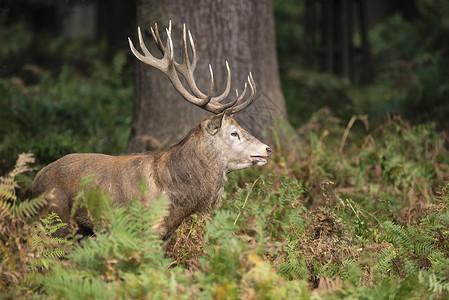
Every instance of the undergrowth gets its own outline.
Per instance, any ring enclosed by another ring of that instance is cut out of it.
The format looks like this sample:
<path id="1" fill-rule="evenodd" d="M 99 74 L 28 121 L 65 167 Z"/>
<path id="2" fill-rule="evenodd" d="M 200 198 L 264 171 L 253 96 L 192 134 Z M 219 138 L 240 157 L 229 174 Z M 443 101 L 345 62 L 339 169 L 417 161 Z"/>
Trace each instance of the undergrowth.
<path id="1" fill-rule="evenodd" d="M 0 291 L 4 291 L 8 297 L 28 296 L 40 290 L 40 280 L 47 274 L 55 260 L 62 257 L 68 252 L 73 243 L 68 239 L 52 237 L 52 233 L 65 224 L 53 213 L 39 220 L 39 216 L 43 216 L 42 209 L 54 199 L 52 194 L 46 194 L 34 199 L 20 199 L 17 195 L 17 190 L 21 188 L 21 184 L 20 175 L 24 176 L 33 169 L 29 164 L 34 162 L 33 154 L 28 153 L 20 155 L 13 170 L 6 177 L 0 177 Z"/>
<path id="2" fill-rule="evenodd" d="M 327 123 L 329 118 L 316 118 L 313 131 L 307 131 L 309 143 L 297 153 L 295 167 L 290 163 L 230 174 L 223 201 L 204 218 L 194 216 L 182 224 L 169 243 L 164 246 L 152 228 L 164 214 L 165 199 L 159 199 L 148 207 L 135 201 L 126 206 L 114 204 L 108 195 L 96 190 L 89 178 L 85 179 L 77 200 L 96 219 L 95 236 L 76 242 L 78 238 L 56 239 L 50 234 L 63 225 L 55 214 L 40 214 L 41 223 L 34 217 L 36 213 L 18 214 L 10 206 L 23 201 L 13 199 L 11 189 L 21 188 L 16 181 L 18 172 L 28 172 L 31 156 L 25 155 L 20 158 L 17 166 L 3 182 L 9 187 L 1 196 L 8 213 L 1 223 L 2 294 L 8 297 L 28 296 L 72 299 L 85 298 L 100 299 L 123 298 L 202 298 L 235 299 L 291 298 L 298 299 L 323 298 L 335 299 L 342 298 L 386 299 L 396 298 L 443 299 L 449 295 L 449 184 L 441 180 L 448 175 L 448 153 L 441 145 L 447 138 L 433 129 L 432 125 L 410 126 L 400 119 L 390 119 L 381 129 L 366 133 Z M 350 141 L 363 133 L 366 138 L 359 144 Z M 340 142 L 345 131 L 349 130 L 344 148 Z M 291 153 L 283 158 L 294 159 Z"/>
<path id="3" fill-rule="evenodd" d="M 67 38 L 61 37 L 52 39 L 45 36 L 37 40 L 33 38 L 31 30 L 21 23 L 6 28 L 0 26 L 0 38 L 9 40 L 18 35 L 17 43 L 5 43 L 0 52 L 0 61 L 14 61 L 16 64 L 5 64 L 5 68 L 15 66 L 7 76 L 0 72 L 0 143 L 0 175 L 5 174 L 20 153 L 30 151 L 35 154 L 39 165 L 45 165 L 51 162 L 57 157 L 76 152 L 98 152 L 114 154 L 122 153 L 128 139 L 134 91 L 132 69 L 126 66 L 131 62 L 128 51 L 117 51 L 110 60 L 106 56 L 106 47 L 104 43 L 90 43 L 83 39 L 71 41 Z M 37 59 L 29 61 L 29 48 L 33 49 L 32 54 L 37 56 L 42 55 L 48 59 Z"/>

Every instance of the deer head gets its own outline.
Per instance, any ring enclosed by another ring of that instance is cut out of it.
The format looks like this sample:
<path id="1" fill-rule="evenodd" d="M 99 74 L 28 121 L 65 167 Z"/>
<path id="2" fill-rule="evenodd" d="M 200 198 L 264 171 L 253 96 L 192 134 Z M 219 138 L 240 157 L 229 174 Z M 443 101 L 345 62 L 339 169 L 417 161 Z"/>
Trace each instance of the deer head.
<path id="1" fill-rule="evenodd" d="M 269 147 L 258 140 L 246 131 L 234 120 L 233 115 L 249 106 L 255 98 L 256 88 L 253 77 L 250 71 L 241 96 L 236 89 L 235 96 L 232 100 L 226 100 L 229 94 L 231 85 L 231 70 L 226 60 L 227 78 L 226 87 L 222 94 L 214 97 L 214 77 L 211 65 L 209 65 L 210 79 L 209 90 L 207 94 L 200 91 L 194 79 L 194 73 L 197 63 L 197 59 L 195 47 L 191 33 L 183 25 L 183 59 L 180 64 L 174 60 L 173 42 L 171 36 L 171 20 L 168 28 L 165 29 L 167 37 L 166 45 L 161 41 L 157 24 L 151 30 L 152 36 L 158 48 L 163 55 L 161 59 L 155 58 L 144 44 L 140 27 L 138 27 L 139 43 L 143 53 L 138 52 L 129 38 L 129 44 L 132 52 L 139 60 L 162 71 L 169 79 L 175 88 L 186 101 L 214 114 L 214 116 L 207 118 L 201 122 L 200 126 L 209 142 L 209 147 L 222 154 L 221 160 L 226 164 L 227 172 L 246 168 L 254 164 L 262 165 L 267 163 L 267 158 L 271 155 L 272 151 Z M 181 83 L 178 73 L 184 77 L 190 92 Z M 187 33 L 189 37 L 189 42 L 193 57 L 190 60 L 187 42 Z M 249 85 L 249 97 L 244 100 Z"/>

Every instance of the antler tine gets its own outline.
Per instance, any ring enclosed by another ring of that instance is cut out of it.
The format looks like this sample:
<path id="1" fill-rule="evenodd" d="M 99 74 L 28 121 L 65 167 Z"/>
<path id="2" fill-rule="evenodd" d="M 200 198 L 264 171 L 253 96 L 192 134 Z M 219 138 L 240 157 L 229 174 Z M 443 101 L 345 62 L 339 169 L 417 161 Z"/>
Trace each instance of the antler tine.
<path id="1" fill-rule="evenodd" d="M 193 57 L 191 65 L 192 72 L 194 71 L 196 67 L 197 61 L 196 51 L 192 36 L 190 30 L 188 30 L 189 37 L 189 41 L 191 46 Z"/>
<path id="2" fill-rule="evenodd" d="M 231 71 L 228 63 L 226 60 L 225 65 L 226 63 L 227 75 L 227 79 L 226 86 L 224 92 L 220 95 L 212 98 L 211 102 L 217 103 L 221 103 L 228 95 L 230 91 L 231 83 Z"/>
<path id="3" fill-rule="evenodd" d="M 191 64 L 188 53 L 186 31 L 186 27 L 183 23 L 183 59 L 182 63 L 174 62 L 176 70 L 183 75 L 189 87 L 192 92 L 196 97 L 205 99 L 205 102 L 220 103 L 228 96 L 230 90 L 231 82 L 231 73 L 228 62 L 226 60 L 227 78 L 227 82 L 226 87 L 224 91 L 220 96 L 212 97 L 211 91 L 213 91 L 213 74 L 211 70 L 211 81 L 210 85 L 209 94 L 207 95 L 200 91 L 194 79 L 193 73 L 196 67 L 197 59 L 196 51 L 192 36 L 189 29 L 189 39 L 190 45 L 192 49 L 193 59 Z M 158 34 L 157 33 L 156 37 L 158 45 L 162 43 Z M 171 22 L 170 27 L 171 29 Z"/>
<path id="4" fill-rule="evenodd" d="M 226 110 L 227 115 L 228 114 L 234 114 L 246 108 L 247 107 L 254 101 L 256 92 L 256 87 L 255 82 L 252 76 L 252 75 L 251 71 L 248 77 L 247 81 L 250 87 L 251 92 L 250 95 L 247 100 L 239 105 L 235 106 L 232 107 Z M 239 102 L 243 99 L 242 95 L 243 96 L 246 90 L 246 82 L 245 84 L 245 89 L 243 93 L 242 94 L 241 99 L 237 102 Z"/>
<path id="5" fill-rule="evenodd" d="M 155 23 L 154 27 L 154 31 L 152 27 L 150 27 L 151 32 L 153 39 L 155 42 L 158 48 L 163 55 L 165 52 L 165 48 L 163 44 L 159 34 L 158 27 L 157 23 Z"/>
<path id="6" fill-rule="evenodd" d="M 245 83 L 243 92 L 242 93 L 239 98 L 239 94 L 237 88 L 236 91 L 236 98 L 232 101 L 228 103 L 224 104 L 223 103 L 224 111 L 229 108 L 232 107 L 237 104 L 241 102 L 245 95 L 247 90 L 247 83 Z"/>
<path id="7" fill-rule="evenodd" d="M 207 97 L 208 99 L 207 103 L 208 102 L 209 104 L 211 97 L 212 99 L 212 96 L 214 88 L 214 77 L 212 68 L 210 64 L 209 63 L 210 78 L 210 82 L 209 93 Z"/>
<path id="8" fill-rule="evenodd" d="M 193 74 L 194 69 L 196 66 L 192 68 L 189 57 L 188 52 L 187 44 L 186 39 L 186 26 L 187 25 L 183 24 L 183 55 L 184 53 L 183 59 L 183 63 L 185 63 L 189 71 L 191 71 Z M 194 51 L 194 44 L 192 48 L 193 50 L 193 56 L 196 57 L 196 51 Z M 191 45 L 194 43 L 192 42 L 194 41 L 190 40 Z M 190 31 L 189 33 L 189 37 L 191 38 Z"/>
<path id="9" fill-rule="evenodd" d="M 177 69 L 183 76 L 186 80 L 188 85 L 192 92 L 198 97 L 202 98 L 209 97 L 209 102 L 212 97 L 211 93 L 207 96 L 199 90 L 195 82 L 194 78 L 193 73 L 196 67 L 196 53 L 195 48 L 192 37 L 189 30 L 190 44 L 192 48 L 193 58 L 195 65 L 191 64 L 189 58 L 186 37 L 186 27 L 183 23 L 183 60 L 181 64 L 177 64 Z M 211 67 L 209 66 L 211 77 L 211 86 L 209 90 L 211 92 L 213 88 L 213 75 Z"/>
<path id="10" fill-rule="evenodd" d="M 158 60 L 152 56 L 148 50 L 143 42 L 140 27 L 138 27 L 139 42 L 141 46 L 143 53 L 144 51 L 145 56 L 144 56 L 137 51 L 132 42 L 130 38 L 128 38 L 130 48 L 134 55 L 141 61 L 145 63 L 153 66 L 158 69 L 160 69 L 164 66 L 162 66 L 162 61 Z"/>
<path id="11" fill-rule="evenodd" d="M 210 103 L 208 104 L 216 113 L 220 113 L 224 111 L 227 113 L 225 114 L 232 114 L 231 109 L 231 107 L 237 104 L 242 101 L 246 93 L 247 89 L 247 84 L 245 81 L 244 89 L 241 95 L 239 97 L 239 93 L 237 89 L 236 90 L 236 98 L 228 103 L 222 104 L 214 104 Z"/>
<path id="12" fill-rule="evenodd" d="M 164 58 L 168 56 L 168 60 L 169 64 L 174 66 L 174 57 L 173 44 L 169 30 L 166 27 L 167 41 L 166 51 L 164 54 Z"/>
<path id="13" fill-rule="evenodd" d="M 150 53 L 143 40 L 142 35 L 140 28 L 141 27 L 138 27 L 138 31 L 139 43 L 141 48 L 143 52 L 145 57 L 152 57 L 152 55 Z"/>
<path id="14" fill-rule="evenodd" d="M 167 41 L 166 50 L 162 59 L 167 61 L 168 67 L 166 74 L 174 86 L 183 97 L 186 100 L 198 106 L 202 107 L 208 104 L 211 98 L 211 94 L 213 90 L 213 75 L 212 70 L 210 67 L 211 77 L 210 95 L 204 97 L 198 98 L 191 94 L 185 89 L 180 80 L 176 72 L 179 71 L 179 64 L 174 61 L 174 57 L 173 44 L 170 32 L 171 26 L 168 30 L 166 27 Z"/>
<path id="15" fill-rule="evenodd" d="M 186 80 L 189 87 L 194 94 L 198 97 L 203 98 L 207 96 L 199 90 L 194 79 L 193 73 L 196 67 L 197 60 L 196 51 L 192 36 L 189 29 L 189 39 L 190 45 L 192 49 L 193 59 L 191 64 L 188 53 L 186 34 L 186 27 L 184 23 L 183 28 L 183 60 L 181 64 L 176 65 L 178 71 L 183 75 Z M 229 93 L 231 84 L 231 73 L 228 62 L 226 60 L 227 78 L 227 82 L 226 87 L 224 91 L 221 95 L 213 97 L 212 96 L 211 92 L 213 88 L 213 73 L 210 67 L 211 75 L 211 86 L 209 94 L 207 97 L 209 98 L 211 103 L 220 103 L 226 98 Z"/>
<path id="16" fill-rule="evenodd" d="M 196 97 L 204 99 L 205 103 L 209 102 L 213 95 L 210 93 L 206 95 L 200 91 L 196 84 L 193 76 L 193 72 L 196 66 L 196 52 L 192 36 L 189 30 L 189 36 L 190 44 L 192 48 L 193 58 L 193 62 L 191 63 L 188 55 L 188 51 L 186 39 L 186 28 L 184 23 L 183 28 L 183 60 L 181 64 L 173 60 L 172 62 L 175 66 L 176 70 L 183 75 L 186 80 L 190 90 L 194 93 Z M 157 23 L 155 23 L 154 29 L 150 27 L 152 36 L 157 46 L 161 53 L 165 55 L 166 49 L 163 44 L 159 34 Z M 170 20 L 167 36 L 171 36 L 171 22 Z M 213 87 L 208 90 L 213 91 Z M 213 84 L 212 80 L 210 84 Z"/>
<path id="17" fill-rule="evenodd" d="M 186 61 L 188 72 L 185 73 L 180 71 L 181 73 L 186 79 L 192 91 L 199 97 L 204 96 L 204 95 L 197 87 L 193 77 L 193 73 L 196 67 L 197 61 L 196 49 L 191 32 L 188 29 L 189 40 L 192 51 L 193 58 L 191 64 L 188 58 L 188 54 L 185 30 L 185 23 L 183 29 L 183 37 L 184 53 L 185 55 L 183 63 Z M 227 77 L 227 81 L 226 86 L 224 91 L 220 96 L 212 97 L 211 102 L 214 103 L 221 103 L 228 95 L 230 90 L 231 84 L 231 71 L 228 63 L 226 60 Z M 188 76 L 189 78 L 185 77 Z"/>
<path id="18" fill-rule="evenodd" d="M 246 94 L 247 88 L 247 84 L 245 81 L 244 89 L 241 95 L 237 100 L 236 98 L 236 103 L 234 104 L 237 104 L 241 102 Z M 238 92 L 236 89 L 237 94 L 236 92 L 237 96 L 238 96 Z"/>

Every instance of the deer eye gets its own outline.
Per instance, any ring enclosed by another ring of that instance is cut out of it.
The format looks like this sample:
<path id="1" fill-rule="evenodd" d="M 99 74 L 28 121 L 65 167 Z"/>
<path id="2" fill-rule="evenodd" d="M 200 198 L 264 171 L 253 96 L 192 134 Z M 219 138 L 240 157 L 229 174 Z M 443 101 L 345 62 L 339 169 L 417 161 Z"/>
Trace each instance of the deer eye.
<path id="1" fill-rule="evenodd" d="M 236 137 L 240 138 L 239 137 L 239 134 L 235 131 L 231 133 L 231 136 Z"/>

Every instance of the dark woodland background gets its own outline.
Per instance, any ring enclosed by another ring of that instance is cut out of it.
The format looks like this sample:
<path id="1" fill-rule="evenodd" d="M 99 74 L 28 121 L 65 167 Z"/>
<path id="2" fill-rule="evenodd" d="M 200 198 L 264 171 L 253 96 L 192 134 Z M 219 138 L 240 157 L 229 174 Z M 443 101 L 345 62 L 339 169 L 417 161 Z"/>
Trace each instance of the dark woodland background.
<path id="1" fill-rule="evenodd" d="M 0 51 L 0 77 L 3 81 L 1 92 L 0 169 L 5 172 L 20 152 L 32 150 L 43 164 L 68 152 L 85 151 L 123 153 L 130 127 L 134 94 L 135 62 L 128 48 L 127 36 L 135 37 L 137 1 L 9 1 L 1 0 L 0 5 L 0 33 L 2 41 Z M 446 130 L 449 92 L 448 67 L 448 33 L 449 19 L 446 1 L 273 1 L 279 70 L 290 123 L 297 128 L 307 123 L 314 115 L 326 108 L 332 116 L 347 122 L 352 115 L 368 115 L 371 122 L 382 123 L 387 115 L 399 115 L 414 124 L 434 122 L 439 130 Z"/>

